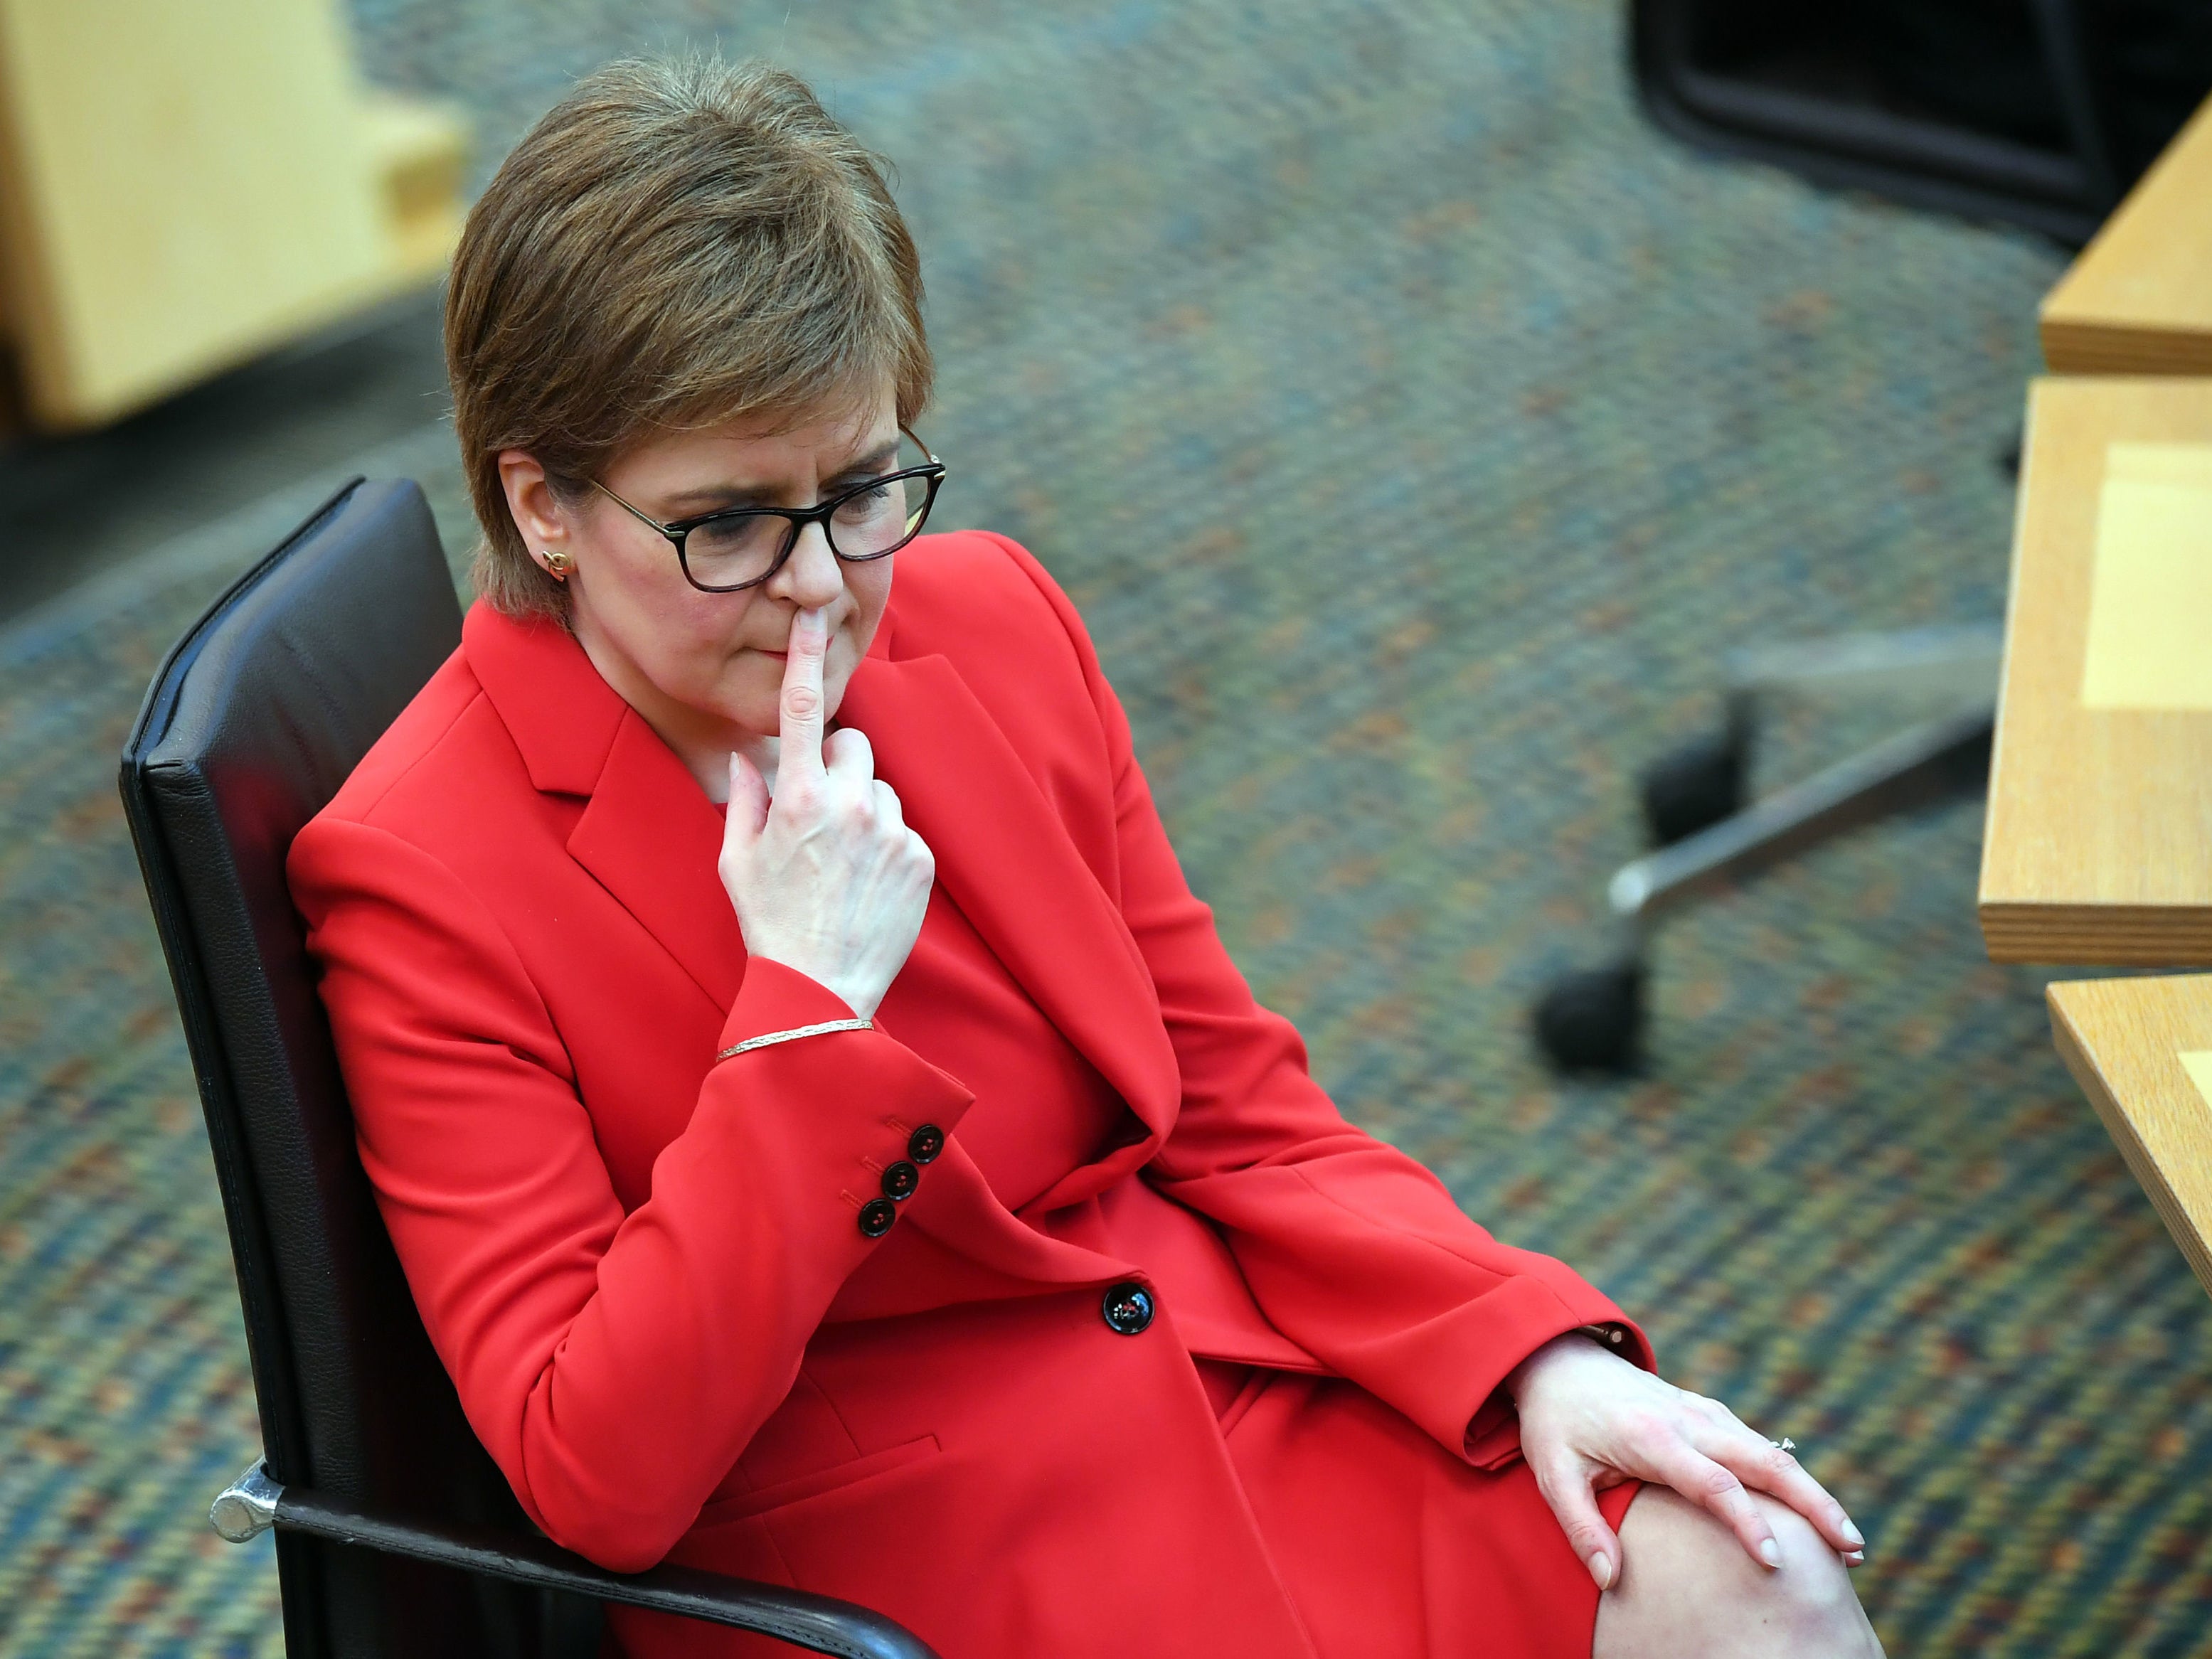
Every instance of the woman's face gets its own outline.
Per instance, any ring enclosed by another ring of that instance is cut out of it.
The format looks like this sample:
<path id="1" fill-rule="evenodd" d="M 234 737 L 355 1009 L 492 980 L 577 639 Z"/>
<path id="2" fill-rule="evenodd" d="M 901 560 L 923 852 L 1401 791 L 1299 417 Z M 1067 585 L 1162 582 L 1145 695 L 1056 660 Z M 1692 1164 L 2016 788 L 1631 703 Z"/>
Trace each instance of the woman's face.
<path id="1" fill-rule="evenodd" d="M 571 503 L 556 500 L 532 459 L 518 451 L 502 453 L 500 465 L 515 520 L 535 558 L 565 551 L 572 565 L 567 579 L 575 634 L 602 676 L 660 733 L 718 797 L 723 793 L 731 748 L 758 754 L 777 729 L 784 644 L 800 609 L 823 608 L 830 635 L 823 676 L 825 715 L 834 716 L 852 674 L 872 640 L 889 598 L 896 556 L 854 564 L 834 556 L 818 525 L 806 526 L 783 565 L 766 582 L 734 592 L 703 592 L 688 581 L 670 541 L 598 489 Z M 889 393 L 776 434 L 739 425 L 660 435 L 626 451 L 598 481 L 647 516 L 664 524 L 735 506 L 809 507 L 848 487 L 898 468 L 900 440 L 892 396 Z"/>

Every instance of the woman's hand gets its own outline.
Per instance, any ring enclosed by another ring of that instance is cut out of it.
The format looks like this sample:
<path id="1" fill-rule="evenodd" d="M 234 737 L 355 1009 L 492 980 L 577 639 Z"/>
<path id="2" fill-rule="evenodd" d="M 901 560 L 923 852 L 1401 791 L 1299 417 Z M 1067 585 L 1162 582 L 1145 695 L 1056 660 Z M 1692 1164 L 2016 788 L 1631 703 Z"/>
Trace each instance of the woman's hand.
<path id="1" fill-rule="evenodd" d="M 1780 1545 L 1745 1488 L 1762 1490 L 1803 1516 L 1851 1566 L 1863 1560 L 1863 1540 L 1840 1504 L 1789 1453 L 1745 1426 L 1724 1405 L 1682 1390 L 1610 1353 L 1581 1334 L 1557 1338 L 1529 1357 L 1507 1380 L 1519 1412 L 1523 1455 L 1573 1547 L 1602 1590 L 1620 1577 L 1621 1545 L 1598 1510 L 1594 1493 L 1632 1478 L 1668 1486 L 1716 1516 L 1734 1532 L 1753 1559 L 1770 1567 L 1781 1565 Z"/>
<path id="2" fill-rule="evenodd" d="M 726 831 L 717 869 L 739 921 L 747 951 L 805 974 L 842 997 L 860 1018 L 871 1018 L 918 937 L 933 879 L 933 856 L 921 837 L 905 825 L 896 794 L 873 775 L 872 749 L 864 733 L 844 729 L 823 738 L 823 665 L 828 641 L 827 621 L 820 610 L 805 610 L 795 617 L 788 640 L 780 708 L 780 743 L 773 799 L 758 769 L 733 752 Z"/>

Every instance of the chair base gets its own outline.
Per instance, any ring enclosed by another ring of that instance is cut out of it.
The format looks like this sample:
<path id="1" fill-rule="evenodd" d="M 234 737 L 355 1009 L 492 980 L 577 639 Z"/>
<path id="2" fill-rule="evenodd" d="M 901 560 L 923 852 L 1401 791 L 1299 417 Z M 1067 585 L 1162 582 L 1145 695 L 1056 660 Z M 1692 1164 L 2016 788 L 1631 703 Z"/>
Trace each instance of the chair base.
<path id="1" fill-rule="evenodd" d="M 1606 961 L 1555 976 L 1532 1008 L 1534 1038 L 1550 1065 L 1561 1073 L 1632 1075 L 1643 1060 L 1649 951 L 1659 921 L 1708 894 L 1856 827 L 1985 783 L 2002 644 L 2000 629 L 1978 627 L 1856 635 L 1743 651 L 1730 660 L 1725 721 L 1719 731 L 1685 744 L 1646 769 L 1640 787 L 1644 816 L 1656 850 L 1616 870 L 1606 888 L 1618 940 Z M 1936 696 L 1943 711 L 1802 781 L 1754 802 L 1742 799 L 1762 700 L 1783 690 L 1841 691 L 1916 689 Z"/>

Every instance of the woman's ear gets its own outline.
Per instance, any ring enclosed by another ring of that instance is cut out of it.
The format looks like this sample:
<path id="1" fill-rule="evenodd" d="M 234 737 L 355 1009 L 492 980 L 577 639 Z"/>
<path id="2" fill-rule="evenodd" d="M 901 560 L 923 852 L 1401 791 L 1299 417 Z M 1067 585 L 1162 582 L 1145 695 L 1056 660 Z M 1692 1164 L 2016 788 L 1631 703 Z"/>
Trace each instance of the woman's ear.
<path id="1" fill-rule="evenodd" d="M 526 545 L 534 550 L 564 547 L 568 531 L 541 465 L 524 450 L 506 450 L 496 458 L 499 473 L 512 518 Z"/>

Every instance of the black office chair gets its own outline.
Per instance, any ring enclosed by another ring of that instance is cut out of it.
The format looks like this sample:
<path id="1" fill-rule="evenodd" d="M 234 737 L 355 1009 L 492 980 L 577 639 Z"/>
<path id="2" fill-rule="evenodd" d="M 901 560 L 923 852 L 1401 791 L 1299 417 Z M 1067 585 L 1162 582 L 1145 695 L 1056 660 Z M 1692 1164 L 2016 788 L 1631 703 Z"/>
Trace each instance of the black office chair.
<path id="1" fill-rule="evenodd" d="M 200 1091 L 238 1273 L 265 1455 L 215 1501 L 210 1520 L 234 1542 L 275 1527 L 287 1651 L 295 1659 L 584 1659 L 598 1651 L 604 1601 L 629 1603 L 768 1635 L 807 1650 L 854 1659 L 934 1659 L 925 1644 L 877 1613 L 818 1596 L 675 1567 L 620 1576 L 556 1547 L 534 1529 L 470 1428 L 418 1318 L 356 1158 L 351 1117 L 283 867 L 289 843 L 459 641 L 459 611 L 431 514 L 413 483 L 354 481 L 221 596 L 173 647 L 153 681 L 121 760 L 121 793 L 173 980 Z"/>
<path id="2" fill-rule="evenodd" d="M 1632 70 L 1646 113 L 1660 128 L 1701 149 L 1771 162 L 1831 185 L 1869 190 L 1914 205 L 2021 224 L 2075 246 L 2085 240 L 2212 88 L 2212 9 L 2198 0 L 1852 0 L 1816 7 L 1774 6 L 1770 0 L 1634 0 L 1631 14 Z"/>

